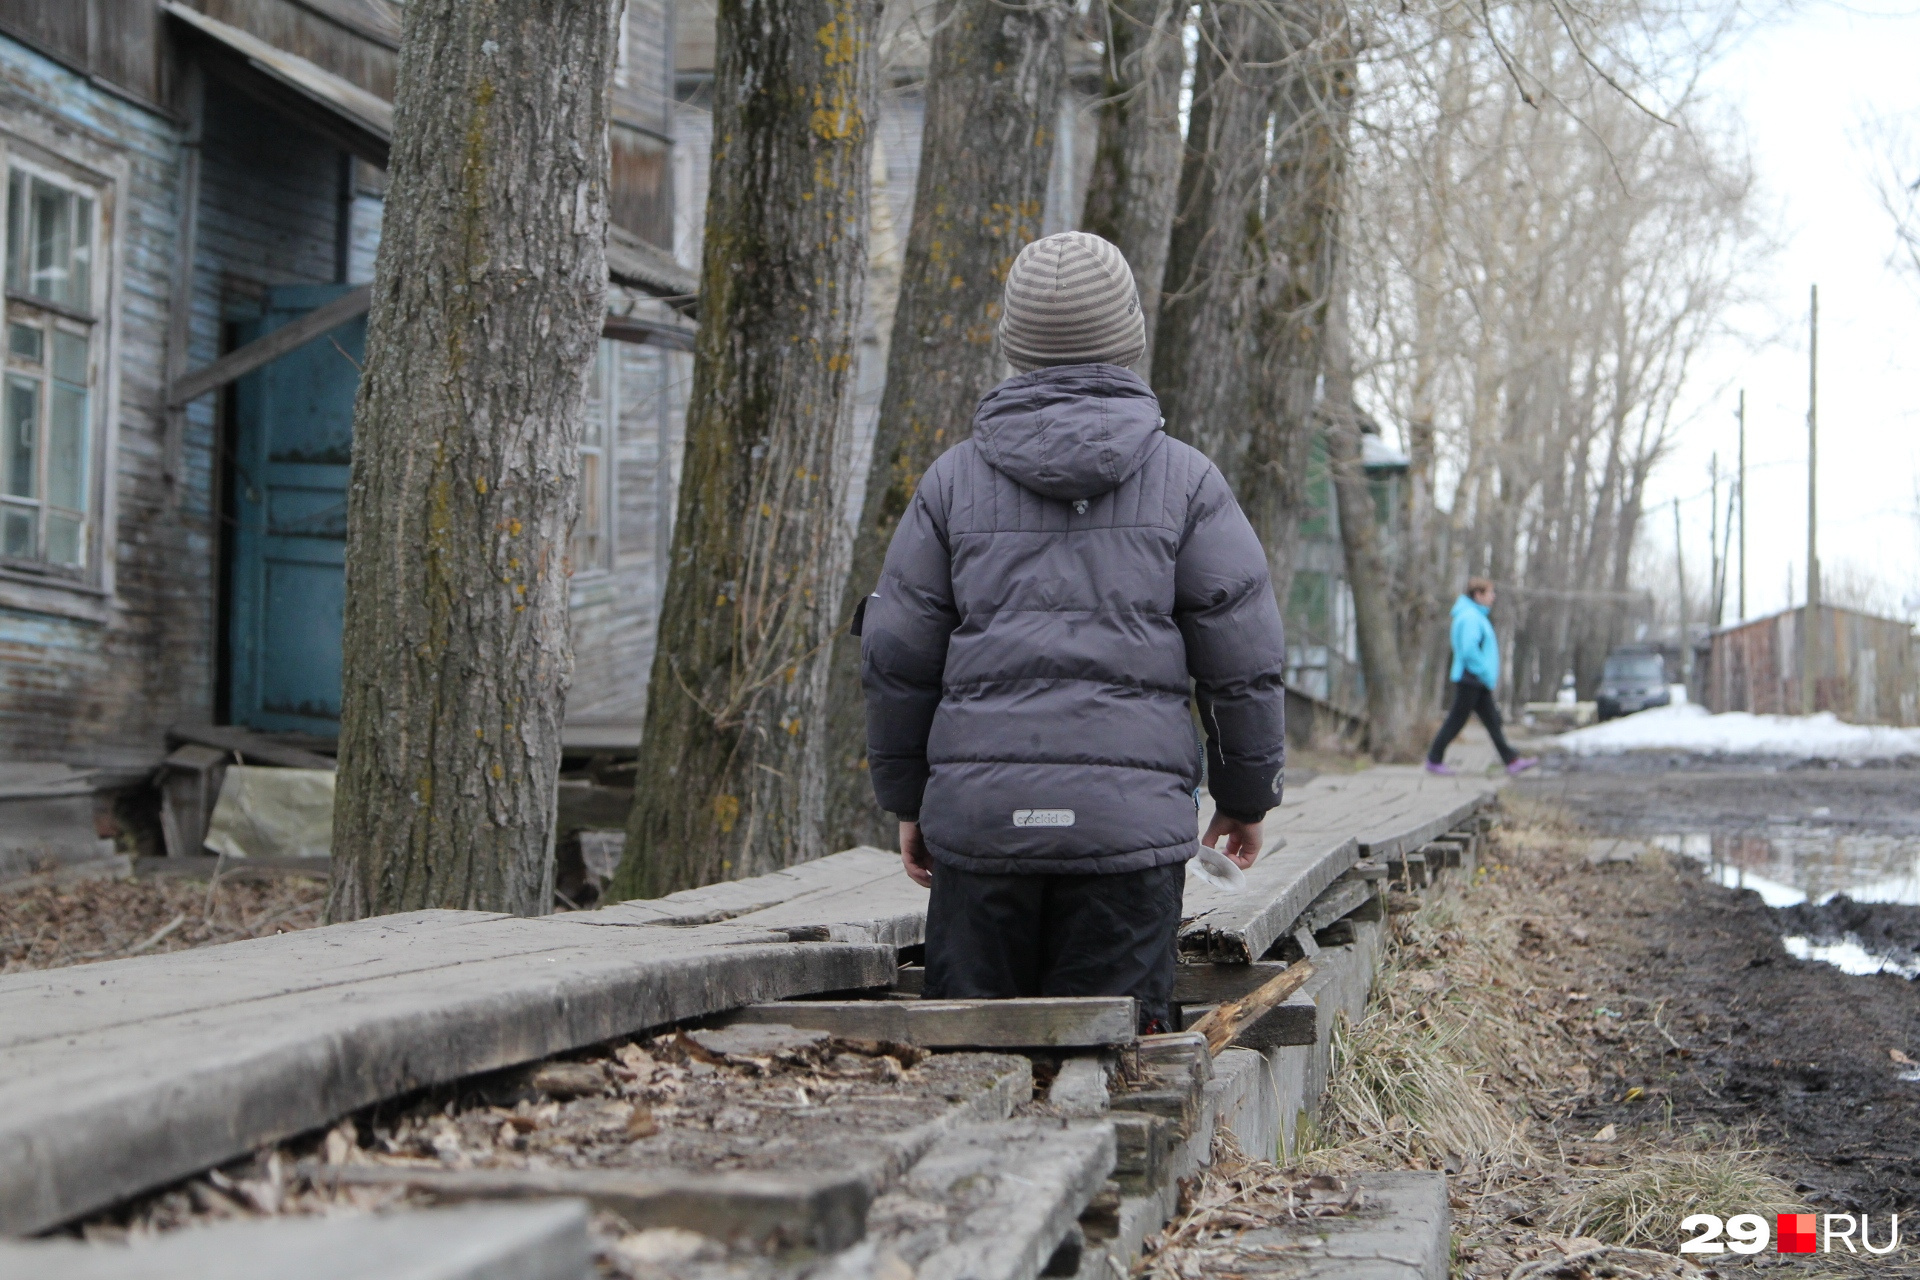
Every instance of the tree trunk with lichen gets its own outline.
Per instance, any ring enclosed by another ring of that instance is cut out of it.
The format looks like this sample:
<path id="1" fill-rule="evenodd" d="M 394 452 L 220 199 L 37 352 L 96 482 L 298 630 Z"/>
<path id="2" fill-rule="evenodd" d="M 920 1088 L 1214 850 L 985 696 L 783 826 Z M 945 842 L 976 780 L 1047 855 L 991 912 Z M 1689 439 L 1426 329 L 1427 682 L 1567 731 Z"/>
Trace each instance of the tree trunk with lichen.
<path id="1" fill-rule="evenodd" d="M 334 920 L 434 907 L 537 913 L 549 907 L 562 711 L 571 673 L 565 548 L 576 505 L 577 438 L 587 379 L 603 322 L 608 181 L 607 90 L 616 41 L 607 0 L 409 0 L 400 54 L 391 176 L 369 328 L 368 359 L 356 406 L 348 521 L 342 715 L 328 915 Z"/>
<path id="2" fill-rule="evenodd" d="M 728 878 L 759 874 L 822 855 L 824 840 L 826 658 L 845 578 L 848 544 L 844 505 L 851 439 L 855 346 L 866 275 L 871 155 L 877 86 L 877 0 L 722 0 L 718 10 L 712 158 L 702 266 L 700 326 L 671 559 L 624 858 L 611 890 L 617 898 L 651 897 Z"/>
<path id="3" fill-rule="evenodd" d="M 1038 236 L 1054 145 L 1070 4 L 1065 0 L 1040 0 L 1014 7 L 996 0 L 950 0 L 939 8 L 930 59 L 920 166 L 870 470 L 855 540 L 843 614 L 876 583 L 894 530 L 927 467 L 944 451 L 968 437 L 977 400 L 995 383 L 1000 365 L 995 338 L 1005 275 L 1021 248 Z M 836 637 L 828 702 L 830 749 L 828 828 L 833 849 L 868 842 L 891 848 L 896 837 L 891 821 L 876 805 L 866 769 L 865 705 L 860 680 L 860 643 L 842 627 Z"/>
<path id="4" fill-rule="evenodd" d="M 1142 301 L 1150 358 L 1181 165 L 1180 98 L 1185 62 L 1184 31 L 1188 5 L 1184 0 L 1105 0 L 1104 95 L 1099 107 L 1099 133 L 1081 226 L 1119 246 L 1133 270 Z"/>

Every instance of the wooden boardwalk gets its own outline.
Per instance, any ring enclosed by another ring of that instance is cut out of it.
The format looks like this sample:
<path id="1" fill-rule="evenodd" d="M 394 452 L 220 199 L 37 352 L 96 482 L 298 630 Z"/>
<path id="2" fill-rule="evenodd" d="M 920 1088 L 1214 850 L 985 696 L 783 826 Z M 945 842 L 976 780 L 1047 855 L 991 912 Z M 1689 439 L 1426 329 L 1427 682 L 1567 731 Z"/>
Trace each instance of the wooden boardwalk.
<path id="1" fill-rule="evenodd" d="M 475 912 L 425 911 L 202 949 L 0 977 L 0 1235 L 40 1232 L 418 1088 L 527 1062 L 662 1025 L 797 996 L 893 986 L 901 948 L 923 941 L 926 893 L 904 877 L 896 854 L 864 847 L 772 875 L 591 911 L 528 919 Z M 1315 780 L 1293 790 L 1268 827 L 1287 842 L 1250 871 L 1247 893 L 1227 896 L 1190 879 L 1182 949 L 1215 962 L 1258 960 L 1363 853 L 1392 857 L 1454 827 L 1493 797 L 1493 784 L 1385 768 Z"/>

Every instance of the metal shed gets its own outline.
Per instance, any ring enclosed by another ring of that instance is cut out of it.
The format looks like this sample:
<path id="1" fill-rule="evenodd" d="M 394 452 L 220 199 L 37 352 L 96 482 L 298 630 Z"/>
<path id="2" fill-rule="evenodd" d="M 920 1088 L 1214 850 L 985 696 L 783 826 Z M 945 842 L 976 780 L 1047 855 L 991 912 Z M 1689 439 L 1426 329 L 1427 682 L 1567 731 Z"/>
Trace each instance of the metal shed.
<path id="1" fill-rule="evenodd" d="M 1920 725 L 1920 665 L 1916 665 L 1914 628 L 1908 623 L 1823 604 L 1812 611 L 1819 630 L 1813 707 L 1854 723 Z M 1713 632 L 1704 698 L 1710 711 L 1797 714 L 1802 711 L 1802 647 L 1810 610 L 1801 606 Z"/>

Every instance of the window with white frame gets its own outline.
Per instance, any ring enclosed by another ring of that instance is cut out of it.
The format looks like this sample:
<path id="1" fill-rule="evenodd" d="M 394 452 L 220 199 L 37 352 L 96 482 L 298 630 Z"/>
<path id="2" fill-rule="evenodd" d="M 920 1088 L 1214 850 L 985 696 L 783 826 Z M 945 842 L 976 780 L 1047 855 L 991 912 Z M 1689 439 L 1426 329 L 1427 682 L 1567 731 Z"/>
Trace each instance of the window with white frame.
<path id="1" fill-rule="evenodd" d="M 94 558 L 91 512 L 95 372 L 97 361 L 94 265 L 99 201 L 93 190 L 10 161 L 7 165 L 5 355 L 4 385 L 0 389 L 0 566 L 75 576 L 86 575 Z"/>
<path id="2" fill-rule="evenodd" d="M 612 568 L 614 499 L 613 441 L 617 420 L 617 379 L 618 351 L 615 343 L 602 338 L 588 386 L 579 449 L 579 504 L 569 552 L 571 571 L 578 576 Z"/>

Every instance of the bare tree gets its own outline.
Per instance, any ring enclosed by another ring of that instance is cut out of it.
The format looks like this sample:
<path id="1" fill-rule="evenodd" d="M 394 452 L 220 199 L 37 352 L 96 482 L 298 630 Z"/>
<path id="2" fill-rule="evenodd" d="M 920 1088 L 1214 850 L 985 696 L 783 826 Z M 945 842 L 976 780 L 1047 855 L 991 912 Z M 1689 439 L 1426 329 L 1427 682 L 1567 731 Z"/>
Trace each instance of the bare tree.
<path id="1" fill-rule="evenodd" d="M 1038 235 L 1054 141 L 1070 5 L 1064 0 L 1036 0 L 1014 7 L 997 0 L 949 0 L 940 9 L 932 42 L 921 158 L 883 395 L 845 598 L 853 601 L 873 589 L 895 528 L 927 467 L 945 450 L 969 437 L 975 404 L 997 379 L 1000 364 L 995 337 L 1004 278 L 1019 250 Z M 864 842 L 891 844 L 896 835 L 874 801 L 865 767 L 864 700 L 860 684 L 859 642 L 842 631 L 836 648 L 827 707 L 834 754 L 827 825 L 835 847 Z"/>
<path id="2" fill-rule="evenodd" d="M 650 896 L 815 858 L 823 853 L 827 755 L 823 709 L 828 653 L 846 572 L 844 497 L 851 442 L 854 351 L 866 272 L 878 9 L 874 0 L 722 0 L 718 10 L 712 162 L 702 264 L 701 317 L 677 519 L 624 859 L 613 888 L 622 897 Z"/>
<path id="3" fill-rule="evenodd" d="M 1440 21 L 1398 37 L 1403 51 L 1372 66 L 1360 145 L 1355 298 L 1363 394 L 1409 428 L 1423 526 L 1397 566 L 1403 603 L 1443 598 L 1471 571 L 1498 578 L 1508 605 L 1499 614 L 1516 698 L 1547 696 L 1570 667 L 1590 680 L 1626 621 L 1644 486 L 1677 429 L 1676 408 L 1695 356 L 1721 323 L 1756 244 L 1748 176 L 1697 111 L 1685 66 L 1667 69 L 1680 90 L 1656 115 L 1628 91 L 1650 77 L 1604 51 L 1605 40 L 1578 40 L 1554 11 L 1490 10 L 1487 31 L 1467 31 Z M 1443 676 L 1445 635 L 1434 626 L 1415 639 L 1426 681 Z M 1649 18 L 1624 9 L 1595 19 L 1619 27 Z"/>
<path id="4" fill-rule="evenodd" d="M 608 185 L 607 88 L 614 55 L 613 9 L 602 0 L 412 0 L 401 45 L 391 175 L 369 332 L 368 362 L 357 400 L 348 519 L 340 756 L 328 915 L 336 920 L 436 906 L 541 913 L 549 904 L 562 711 L 571 671 L 564 550 L 576 507 L 577 437 L 587 378 L 603 322 Z"/>

